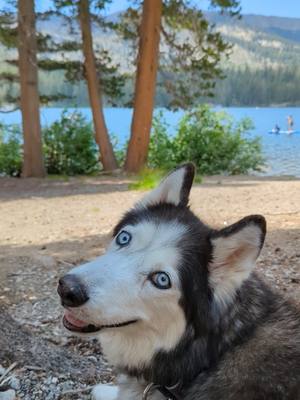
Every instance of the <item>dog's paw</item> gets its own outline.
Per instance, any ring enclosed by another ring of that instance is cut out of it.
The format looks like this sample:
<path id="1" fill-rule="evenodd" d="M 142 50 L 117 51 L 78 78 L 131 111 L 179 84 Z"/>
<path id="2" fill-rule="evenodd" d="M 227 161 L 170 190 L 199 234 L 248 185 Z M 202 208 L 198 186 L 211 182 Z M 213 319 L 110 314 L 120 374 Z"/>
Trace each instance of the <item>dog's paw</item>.
<path id="1" fill-rule="evenodd" d="M 92 391 L 92 399 L 95 400 L 117 400 L 119 390 L 117 386 L 108 385 L 104 384 L 100 384 L 96 386 L 95 386 Z"/>

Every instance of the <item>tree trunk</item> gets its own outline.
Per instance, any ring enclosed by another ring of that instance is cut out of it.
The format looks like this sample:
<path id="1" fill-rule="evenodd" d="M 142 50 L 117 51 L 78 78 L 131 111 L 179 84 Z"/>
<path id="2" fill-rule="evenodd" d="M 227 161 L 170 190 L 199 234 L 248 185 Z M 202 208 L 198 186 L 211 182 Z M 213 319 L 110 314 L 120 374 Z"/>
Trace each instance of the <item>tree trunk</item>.
<path id="1" fill-rule="evenodd" d="M 102 102 L 100 94 L 100 87 L 97 75 L 95 59 L 93 49 L 89 5 L 89 0 L 79 0 L 78 7 L 82 38 L 83 52 L 85 60 L 84 64 L 88 88 L 89 94 L 89 99 L 92 110 L 96 141 L 99 147 L 101 156 L 101 160 L 104 170 L 113 170 L 117 168 L 117 163 L 109 137 L 104 118 Z"/>
<path id="2" fill-rule="evenodd" d="M 18 41 L 20 88 L 20 94 L 24 143 L 24 157 L 22 173 L 22 177 L 45 177 L 45 171 L 42 148 L 40 120 L 39 107 L 38 80 L 37 57 L 37 45 L 35 23 L 34 0 L 18 0 Z"/>
<path id="3" fill-rule="evenodd" d="M 140 38 L 138 60 L 134 102 L 134 110 L 131 128 L 131 135 L 127 152 L 125 168 L 128 172 L 137 172 L 143 167 L 147 160 L 153 111 L 154 105 L 156 81 L 159 53 L 159 47 L 162 11 L 162 0 L 144 0 L 142 18 L 140 30 Z"/>

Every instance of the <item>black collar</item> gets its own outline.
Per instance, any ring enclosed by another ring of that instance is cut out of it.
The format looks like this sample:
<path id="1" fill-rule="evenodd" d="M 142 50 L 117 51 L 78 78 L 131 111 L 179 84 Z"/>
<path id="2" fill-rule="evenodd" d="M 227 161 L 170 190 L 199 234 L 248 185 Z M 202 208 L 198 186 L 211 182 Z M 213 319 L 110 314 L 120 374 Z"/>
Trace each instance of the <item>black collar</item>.
<path id="1" fill-rule="evenodd" d="M 146 388 L 143 393 L 143 395 L 142 400 L 148 400 L 148 395 L 154 391 L 154 390 L 158 390 L 164 396 L 166 400 L 180 400 L 181 398 L 180 394 L 181 394 L 182 383 L 178 381 L 178 383 L 172 386 L 164 386 L 153 383 L 150 383 Z"/>
<path id="2" fill-rule="evenodd" d="M 171 386 L 165 386 L 161 384 L 157 384 L 153 383 L 148 384 L 143 393 L 142 400 L 149 400 L 149 395 L 153 392 L 157 390 L 158 391 L 165 397 L 165 400 L 179 400 L 183 399 L 184 395 L 184 388 L 187 386 L 182 381 L 178 381 L 175 385 Z M 201 372 L 197 377 L 197 381 L 199 385 L 203 385 L 207 379 L 208 377 L 207 369 L 206 371 Z"/>

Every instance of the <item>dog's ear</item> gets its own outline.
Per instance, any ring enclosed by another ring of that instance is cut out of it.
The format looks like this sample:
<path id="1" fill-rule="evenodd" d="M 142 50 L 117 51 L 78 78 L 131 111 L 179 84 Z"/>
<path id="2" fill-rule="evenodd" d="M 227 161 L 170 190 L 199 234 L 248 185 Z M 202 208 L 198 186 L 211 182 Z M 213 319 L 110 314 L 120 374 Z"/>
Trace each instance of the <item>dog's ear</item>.
<path id="1" fill-rule="evenodd" d="M 153 205 L 161 203 L 170 203 L 175 205 L 186 206 L 189 200 L 189 195 L 193 181 L 195 173 L 195 169 L 194 164 L 190 163 L 185 163 L 174 170 L 162 180 L 158 187 L 157 187 L 145 196 L 136 206 L 146 206 Z"/>
<path id="2" fill-rule="evenodd" d="M 266 222 L 263 216 L 253 215 L 245 218 L 234 224 L 219 231 L 213 233 L 210 239 L 212 246 L 212 259 L 209 265 L 209 284 L 213 291 L 215 299 L 219 303 L 226 303 L 232 299 L 237 291 L 244 281 L 248 278 L 254 267 L 257 258 L 263 245 L 266 232 Z"/>

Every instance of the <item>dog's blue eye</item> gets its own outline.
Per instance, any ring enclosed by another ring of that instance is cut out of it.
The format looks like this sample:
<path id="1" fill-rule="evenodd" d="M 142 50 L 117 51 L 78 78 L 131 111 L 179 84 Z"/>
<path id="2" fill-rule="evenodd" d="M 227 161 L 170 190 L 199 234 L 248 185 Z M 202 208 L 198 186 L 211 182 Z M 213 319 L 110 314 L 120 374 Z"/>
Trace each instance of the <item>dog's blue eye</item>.
<path id="1" fill-rule="evenodd" d="M 169 289 L 171 286 L 171 282 L 170 278 L 168 274 L 164 272 L 154 272 L 150 277 L 151 282 L 158 288 L 161 289 Z"/>
<path id="2" fill-rule="evenodd" d="M 126 231 L 121 231 L 116 238 L 116 243 L 120 246 L 125 246 L 129 244 L 132 238 L 130 233 Z"/>

